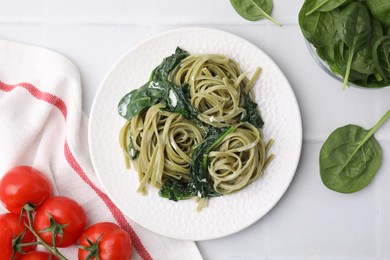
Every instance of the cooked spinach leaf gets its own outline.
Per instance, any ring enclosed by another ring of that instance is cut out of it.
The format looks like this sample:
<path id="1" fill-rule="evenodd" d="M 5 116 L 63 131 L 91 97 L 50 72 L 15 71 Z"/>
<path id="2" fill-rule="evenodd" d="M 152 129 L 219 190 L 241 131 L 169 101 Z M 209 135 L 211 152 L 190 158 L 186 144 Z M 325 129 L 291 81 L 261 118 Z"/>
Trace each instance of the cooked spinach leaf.
<path id="1" fill-rule="evenodd" d="M 145 109 L 160 102 L 164 102 L 166 105 L 166 110 L 169 111 L 179 113 L 188 119 L 196 117 L 198 113 L 194 107 L 190 104 L 188 96 L 188 86 L 177 87 L 168 81 L 151 81 L 140 88 L 132 91 L 122 98 L 118 106 L 118 111 L 121 116 L 128 120 L 137 115 Z"/>
<path id="2" fill-rule="evenodd" d="M 190 96 L 189 95 L 189 84 L 184 84 L 183 86 L 179 87 L 174 86 L 173 84 L 168 82 L 164 82 L 164 86 L 169 89 L 167 94 L 168 96 L 164 98 L 166 106 L 165 110 L 172 112 L 175 112 L 180 114 L 184 117 L 188 119 L 196 119 L 198 112 L 190 103 L 189 100 Z"/>
<path id="3" fill-rule="evenodd" d="M 152 73 L 150 77 L 151 82 L 152 81 L 168 81 L 169 74 L 173 71 L 176 66 L 184 59 L 189 56 L 188 52 L 178 47 L 177 46 L 175 53 L 170 56 L 165 58 L 162 63 L 155 68 Z"/>
<path id="4" fill-rule="evenodd" d="M 123 117 L 128 120 L 137 115 L 145 109 L 160 102 L 164 102 L 166 105 L 166 110 L 178 113 L 182 115 L 187 119 L 196 118 L 198 113 L 194 107 L 189 102 L 189 88 L 186 84 L 180 87 L 178 87 L 168 81 L 169 74 L 180 62 L 182 60 L 188 56 L 187 52 L 177 47 L 175 54 L 172 55 L 164 59 L 162 63 L 153 71 L 149 81 L 141 87 L 132 91 L 124 96 L 120 101 L 118 105 L 118 113 Z"/>
<path id="5" fill-rule="evenodd" d="M 252 100 L 248 94 L 243 91 L 241 93 L 242 97 L 243 95 L 244 102 L 244 106 L 243 106 L 246 110 L 246 115 L 240 120 L 243 122 L 248 122 L 258 128 L 262 128 L 264 124 L 264 122 L 257 108 L 258 104 Z"/>
<path id="6" fill-rule="evenodd" d="M 131 157 L 132 160 L 135 160 L 138 156 L 138 152 L 135 147 L 134 145 L 132 133 L 130 131 L 130 137 L 129 135 L 130 140 L 128 150 L 129 148 L 129 153 Z"/>
<path id="7" fill-rule="evenodd" d="M 163 183 L 159 192 L 160 197 L 166 198 L 175 201 L 188 199 L 196 195 L 195 188 L 188 182 L 182 180 L 178 180 L 170 177 L 166 177 L 168 178 L 164 178 Z"/>
<path id="8" fill-rule="evenodd" d="M 376 131 L 390 116 L 390 110 L 369 130 L 366 130 L 359 126 L 355 125 L 347 125 L 337 129 L 330 135 L 321 148 L 319 159 L 320 165 L 320 173 L 322 181 L 329 189 L 343 193 L 351 193 L 361 190 L 369 184 L 376 174 L 380 167 L 382 159 L 382 153 L 380 145 L 373 135 Z"/>
<path id="9" fill-rule="evenodd" d="M 261 19 L 266 18 L 270 20 L 276 24 L 276 25 L 281 26 L 281 23 L 277 21 L 272 17 L 270 15 L 272 11 L 273 7 L 273 1 L 271 0 L 230 0 L 231 4 L 238 14 L 244 18 L 251 21 L 256 21 Z"/>
<path id="10" fill-rule="evenodd" d="M 145 109 L 159 102 L 166 96 L 166 89 L 160 87 L 158 83 L 153 81 L 149 81 L 141 87 L 132 91 L 124 96 L 120 101 L 118 107 L 118 113 L 123 117 L 128 120 L 137 115 Z"/>
<path id="11" fill-rule="evenodd" d="M 220 145 L 224 138 L 235 129 L 233 126 L 225 128 L 218 128 L 209 126 L 206 132 L 204 139 L 196 148 L 192 156 L 192 160 L 189 171 L 189 175 L 191 179 L 193 186 L 197 192 L 197 196 L 202 197 L 214 197 L 220 195 L 213 189 L 212 185 L 208 179 L 208 175 L 207 170 L 209 153 L 219 145 Z"/>

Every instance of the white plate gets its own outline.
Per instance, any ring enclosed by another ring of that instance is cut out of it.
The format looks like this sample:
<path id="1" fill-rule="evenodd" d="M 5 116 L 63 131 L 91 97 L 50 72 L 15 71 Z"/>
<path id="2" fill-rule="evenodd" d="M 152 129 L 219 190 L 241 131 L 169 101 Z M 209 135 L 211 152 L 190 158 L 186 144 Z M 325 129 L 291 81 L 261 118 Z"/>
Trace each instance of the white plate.
<path id="1" fill-rule="evenodd" d="M 207 28 L 186 28 L 163 33 L 145 41 L 128 52 L 111 70 L 100 87 L 94 101 L 91 112 L 89 130 L 90 150 L 94 167 L 105 190 L 114 203 L 130 218 L 147 229 L 172 238 L 190 240 L 201 240 L 217 238 L 238 232 L 260 219 L 276 204 L 285 192 L 294 176 L 300 155 L 302 140 L 302 127 L 300 114 L 296 99 L 290 85 L 278 67 L 265 53 L 249 42 L 229 33 Z M 243 71 L 253 72 L 259 65 L 264 69 L 254 88 L 256 99 L 260 107 L 265 123 L 264 134 L 266 139 L 272 138 L 276 141 L 271 151 L 277 156 L 266 170 L 262 178 L 256 181 L 241 191 L 234 194 L 210 199 L 209 207 L 199 213 L 195 211 L 196 204 L 194 200 L 175 202 L 159 197 L 157 189 L 149 186 L 147 197 L 135 192 L 139 182 L 135 171 L 125 169 L 122 151 L 118 142 L 118 132 L 126 121 L 117 114 L 117 105 L 122 96 L 131 90 L 139 87 L 147 81 L 152 70 L 161 62 L 163 58 L 172 54 L 178 45 L 193 54 L 210 53 L 226 54 L 238 62 Z"/>

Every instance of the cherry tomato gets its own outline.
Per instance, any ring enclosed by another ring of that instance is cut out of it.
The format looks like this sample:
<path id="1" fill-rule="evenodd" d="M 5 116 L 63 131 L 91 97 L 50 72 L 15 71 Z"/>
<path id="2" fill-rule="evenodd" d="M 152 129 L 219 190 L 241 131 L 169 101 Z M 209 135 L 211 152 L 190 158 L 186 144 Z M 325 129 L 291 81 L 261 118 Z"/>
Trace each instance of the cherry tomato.
<path id="1" fill-rule="evenodd" d="M 79 248 L 78 255 L 79 260 L 85 260 L 89 253 L 95 260 L 97 256 L 101 260 L 127 260 L 131 259 L 132 253 L 132 243 L 129 234 L 121 228 L 114 223 L 106 222 L 102 222 L 93 225 L 86 229 L 80 237 L 79 244 L 85 248 Z M 91 242 L 95 245 L 89 245 L 91 244 L 87 241 L 87 237 Z M 98 248 L 98 251 L 94 253 L 93 252 L 96 247 Z"/>
<path id="2" fill-rule="evenodd" d="M 55 238 L 56 247 L 66 247 L 76 243 L 86 224 L 86 214 L 82 207 L 76 202 L 70 198 L 59 196 L 53 196 L 55 197 L 48 198 L 40 207 L 36 213 L 34 220 L 33 227 L 44 241 L 50 245 L 52 245 L 52 231 L 40 232 L 44 229 L 50 228 L 53 229 L 61 229 L 64 234 L 58 233 Z M 50 215 L 55 223 L 50 224 Z"/>
<path id="3" fill-rule="evenodd" d="M 3 223 L 0 223 L 0 247 L 1 249 L 0 260 L 10 260 L 13 254 L 12 239 L 13 241 L 13 233 L 9 228 L 8 226 Z"/>
<path id="4" fill-rule="evenodd" d="M 18 166 L 8 171 L 3 177 L 0 182 L 0 200 L 7 210 L 16 214 L 20 214 L 21 211 L 25 204 L 30 203 L 36 206 L 38 206 L 44 202 L 51 194 L 52 190 L 50 182 L 40 171 L 28 166 Z"/>
<path id="5" fill-rule="evenodd" d="M 20 260 L 58 260 L 58 258 L 50 254 L 50 253 L 38 251 L 34 251 L 22 256 L 24 257 L 22 257 Z"/>
<path id="6" fill-rule="evenodd" d="M 5 249 L 5 251 L 11 250 L 11 256 L 14 249 L 12 245 L 12 240 L 17 238 L 24 232 L 23 238 L 21 239 L 19 243 L 28 243 L 36 241 L 35 236 L 25 227 L 24 223 L 27 223 L 27 219 L 24 217 L 19 223 L 19 216 L 15 214 L 10 213 L 0 214 L 0 226 L 2 229 L 0 232 L 0 237 L 1 243 L 0 241 L 1 247 L 0 245 L 1 250 Z M 23 252 L 29 252 L 36 249 L 36 245 L 26 246 L 22 247 Z M 21 256 L 21 255 L 18 251 L 15 256 L 17 258 Z M 9 242 L 9 237 L 11 238 L 11 242 Z M 4 243 L 9 245 L 4 246 L 3 242 Z M 0 259 L 4 259 L 1 256 Z"/>

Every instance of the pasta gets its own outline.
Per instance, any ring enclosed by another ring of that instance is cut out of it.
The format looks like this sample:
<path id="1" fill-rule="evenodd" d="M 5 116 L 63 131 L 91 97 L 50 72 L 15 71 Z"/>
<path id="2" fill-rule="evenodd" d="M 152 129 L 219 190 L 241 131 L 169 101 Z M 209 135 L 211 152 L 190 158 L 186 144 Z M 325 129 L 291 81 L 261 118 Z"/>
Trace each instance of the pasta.
<path id="1" fill-rule="evenodd" d="M 265 144 L 262 140 L 262 137 L 260 131 L 248 123 L 239 123 L 232 134 L 229 134 L 215 151 L 210 152 L 210 164 L 208 168 L 216 192 L 225 195 L 239 190 L 260 177 L 265 167 L 272 158 L 266 158 L 267 149 Z"/>
<path id="2" fill-rule="evenodd" d="M 162 183 L 162 176 L 165 175 L 177 179 L 185 179 L 189 180 L 188 172 L 191 156 L 193 146 L 201 142 L 202 138 L 201 131 L 194 125 L 180 115 L 162 110 L 163 104 L 157 104 L 150 108 L 144 113 L 131 119 L 124 127 L 124 132 L 122 138 L 121 145 L 127 155 L 130 154 L 126 151 L 131 139 L 126 137 L 132 135 L 132 141 L 135 148 L 139 153 L 138 159 L 133 161 L 136 168 L 139 174 L 140 184 L 138 191 L 145 192 L 145 184 L 148 183 L 156 187 L 160 187 Z M 128 160 L 131 156 L 127 156 Z"/>
<path id="3" fill-rule="evenodd" d="M 269 151 L 273 141 L 265 142 L 260 128 L 263 123 L 253 98 L 252 87 L 262 71 L 258 68 L 250 79 L 241 70 L 235 61 L 223 55 L 189 55 L 179 48 L 175 54 L 167 58 L 153 72 L 149 82 L 135 92 L 131 92 L 120 101 L 118 110 L 127 120 L 120 133 L 120 143 L 124 151 L 127 168 L 132 162 L 139 175 L 139 192 L 146 193 L 147 183 L 160 189 L 160 196 L 176 201 L 197 196 L 198 211 L 207 206 L 210 197 L 226 195 L 240 190 L 260 177 L 273 158 Z M 142 107 L 130 118 L 123 114 L 134 108 Z M 170 70 L 161 75 L 157 73 L 169 66 Z M 165 80 L 162 75 L 170 75 Z M 133 100 L 140 96 L 142 100 Z M 174 60 L 175 66 L 170 65 Z"/>
<path id="4" fill-rule="evenodd" d="M 252 79 L 248 81 L 246 73 L 242 73 L 237 63 L 233 60 L 223 55 L 193 55 L 186 58 L 173 72 L 171 78 L 173 83 L 180 86 L 185 83 L 190 83 L 191 104 L 200 112 L 199 119 L 208 124 L 218 127 L 226 126 L 237 123 L 240 116 L 246 112 L 243 107 L 241 95 L 242 91 L 247 92 L 251 90 L 255 81 L 260 74 L 261 68 L 257 69 Z"/>

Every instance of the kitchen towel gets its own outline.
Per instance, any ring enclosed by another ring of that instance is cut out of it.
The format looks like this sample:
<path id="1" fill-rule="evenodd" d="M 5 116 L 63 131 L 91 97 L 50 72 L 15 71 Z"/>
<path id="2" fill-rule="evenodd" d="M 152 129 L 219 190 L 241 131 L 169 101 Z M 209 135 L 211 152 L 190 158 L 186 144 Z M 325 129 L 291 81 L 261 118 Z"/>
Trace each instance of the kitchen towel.
<path id="1" fill-rule="evenodd" d="M 0 177 L 11 168 L 20 165 L 30 165 L 45 173 L 53 185 L 55 194 L 70 197 L 82 205 L 87 214 L 88 221 L 87 226 L 98 222 L 107 221 L 116 223 L 130 234 L 133 244 L 133 259 L 156 259 L 169 260 L 180 259 L 196 260 L 202 258 L 194 242 L 177 240 L 161 236 L 143 228 L 124 216 L 103 191 L 94 172 L 88 150 L 87 138 L 88 118 L 82 111 L 80 75 L 76 67 L 66 57 L 47 49 L 8 41 L 0 40 Z M 77 259 L 77 246 L 59 250 L 69 259 Z M 0 214 L 7 211 L 0 205 Z"/>

